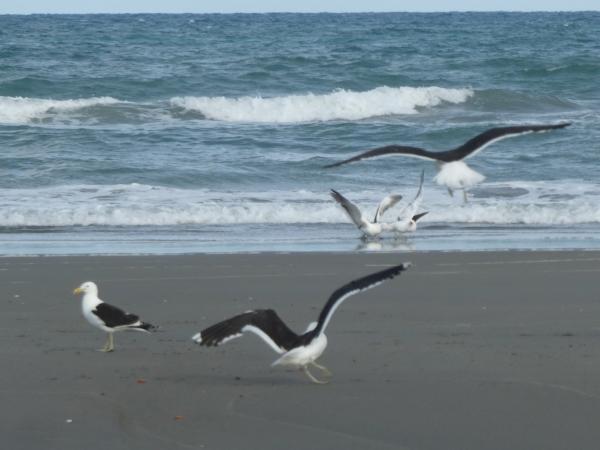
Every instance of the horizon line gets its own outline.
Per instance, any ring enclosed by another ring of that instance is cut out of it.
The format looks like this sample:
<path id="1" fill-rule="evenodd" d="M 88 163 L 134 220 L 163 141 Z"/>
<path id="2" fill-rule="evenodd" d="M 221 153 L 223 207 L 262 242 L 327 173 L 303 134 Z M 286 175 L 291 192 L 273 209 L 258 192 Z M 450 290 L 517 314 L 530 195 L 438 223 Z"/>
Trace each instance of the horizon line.
<path id="1" fill-rule="evenodd" d="M 461 13 L 579 13 L 583 12 L 596 13 L 600 12 L 600 9 L 596 10 L 591 9 L 571 10 L 558 9 L 554 10 L 475 10 L 466 9 L 464 10 L 395 10 L 333 11 L 326 10 L 322 11 L 232 11 L 222 12 L 216 11 L 208 12 L 180 11 L 182 12 L 162 11 L 119 11 L 115 12 L 105 11 L 75 12 L 57 11 L 37 12 L 0 12 L 0 16 L 15 15 L 130 15 L 141 14 L 198 15 L 225 15 L 246 14 L 250 15 L 271 14 L 382 14 L 403 13 L 426 14 Z"/>

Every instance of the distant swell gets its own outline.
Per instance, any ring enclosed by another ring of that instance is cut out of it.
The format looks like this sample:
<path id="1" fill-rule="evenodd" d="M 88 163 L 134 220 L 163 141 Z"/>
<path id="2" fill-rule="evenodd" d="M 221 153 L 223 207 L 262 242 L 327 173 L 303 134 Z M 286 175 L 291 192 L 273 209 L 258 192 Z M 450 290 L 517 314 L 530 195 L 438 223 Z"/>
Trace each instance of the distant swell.
<path id="1" fill-rule="evenodd" d="M 444 102 L 457 104 L 464 102 L 475 93 L 468 89 L 449 89 L 437 87 L 401 87 L 395 88 L 382 86 L 368 91 L 360 92 L 337 90 L 329 94 L 317 95 L 312 94 L 283 96 L 270 98 L 246 96 L 237 98 L 219 97 L 176 97 L 171 99 L 171 105 L 191 111 L 199 112 L 209 119 L 232 122 L 257 122 L 288 123 L 335 120 L 357 120 L 379 116 L 399 114 L 416 114 L 419 107 L 434 107 Z"/>

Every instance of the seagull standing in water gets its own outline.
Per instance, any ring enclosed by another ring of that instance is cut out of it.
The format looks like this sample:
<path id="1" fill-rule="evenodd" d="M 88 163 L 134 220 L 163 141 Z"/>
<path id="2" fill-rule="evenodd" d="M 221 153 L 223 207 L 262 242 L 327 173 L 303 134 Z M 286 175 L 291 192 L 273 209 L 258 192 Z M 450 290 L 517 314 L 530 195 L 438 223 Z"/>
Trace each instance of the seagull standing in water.
<path id="1" fill-rule="evenodd" d="M 325 166 L 325 168 L 330 168 L 364 159 L 392 155 L 410 156 L 435 161 L 438 166 L 438 173 L 434 179 L 439 185 L 445 186 L 452 197 L 455 190 L 463 190 L 465 203 L 467 199 L 466 190 L 484 180 L 484 176 L 470 168 L 463 160 L 473 156 L 486 147 L 500 140 L 507 138 L 535 132 L 543 132 L 555 129 L 565 128 L 571 124 L 567 122 L 553 125 L 528 125 L 492 128 L 476 136 L 465 143 L 451 150 L 435 152 L 416 147 L 393 145 L 375 148 L 348 159 Z"/>
<path id="2" fill-rule="evenodd" d="M 373 221 L 368 220 L 357 206 L 341 194 L 332 189 L 330 194 L 337 203 L 340 204 L 348 216 L 363 234 L 364 237 L 375 237 L 391 228 L 387 224 L 379 221 L 387 209 L 392 207 L 402 199 L 402 195 L 389 195 L 382 199 L 376 211 Z"/>
<path id="3" fill-rule="evenodd" d="M 312 366 L 320 370 L 327 376 L 331 376 L 331 371 L 315 362 L 321 356 L 327 345 L 327 338 L 324 332 L 334 313 L 344 300 L 358 293 L 379 285 L 384 282 L 393 278 L 409 267 L 411 263 L 405 263 L 349 282 L 333 292 L 321 311 L 317 321 L 310 324 L 304 333 L 299 335 L 292 331 L 279 317 L 273 309 L 251 310 L 211 326 L 194 335 L 192 339 L 198 344 L 206 346 L 218 346 L 228 341 L 239 337 L 248 332 L 256 334 L 266 342 L 274 351 L 281 355 L 278 359 L 273 362 L 272 366 L 287 366 L 301 369 L 313 383 L 324 384 L 328 381 L 322 381 L 313 376 L 308 368 Z"/>
<path id="4" fill-rule="evenodd" d="M 93 282 L 89 281 L 82 284 L 74 290 L 74 294 L 79 294 L 83 293 L 82 304 L 82 313 L 86 320 L 92 325 L 108 333 L 107 341 L 104 347 L 99 351 L 106 352 L 110 352 L 114 351 L 114 342 L 113 333 L 117 331 L 132 330 L 147 332 L 155 331 L 158 327 L 145 322 L 141 321 L 137 315 L 131 314 L 124 311 L 119 308 L 106 303 L 98 298 L 98 286 Z"/>

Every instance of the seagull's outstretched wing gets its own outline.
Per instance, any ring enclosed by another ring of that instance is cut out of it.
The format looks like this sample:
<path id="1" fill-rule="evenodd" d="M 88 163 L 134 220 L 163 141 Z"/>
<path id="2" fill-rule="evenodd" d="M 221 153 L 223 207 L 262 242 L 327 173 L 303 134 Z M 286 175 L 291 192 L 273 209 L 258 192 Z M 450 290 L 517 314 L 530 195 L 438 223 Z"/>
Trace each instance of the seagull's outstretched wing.
<path id="1" fill-rule="evenodd" d="M 292 348 L 298 339 L 298 335 L 291 330 L 287 326 L 279 317 L 274 310 L 268 309 L 262 310 L 251 310 L 218 323 L 203 330 L 192 337 L 194 341 L 201 345 L 210 346 L 217 346 L 237 337 L 241 337 L 243 333 L 250 332 L 255 334 L 262 338 L 274 351 L 281 354 Z"/>
<path id="2" fill-rule="evenodd" d="M 564 123 L 548 125 L 529 125 L 493 128 L 486 131 L 476 136 L 460 146 L 452 150 L 436 152 L 432 152 L 421 148 L 416 147 L 392 145 L 372 149 L 351 158 L 335 163 L 324 166 L 324 168 L 331 168 L 364 159 L 384 156 L 399 155 L 415 157 L 443 162 L 449 162 L 461 160 L 472 156 L 491 144 L 502 139 L 535 132 L 542 132 L 557 129 L 564 128 L 572 124 L 567 122 Z"/>
<path id="3" fill-rule="evenodd" d="M 389 145 L 388 146 L 380 147 L 367 151 L 356 156 L 342 161 L 324 166 L 324 168 L 333 168 L 341 165 L 358 161 L 364 159 L 385 156 L 401 155 L 417 157 L 423 159 L 436 160 L 437 153 L 428 151 L 421 148 L 407 146 Z"/>
<path id="4" fill-rule="evenodd" d="M 504 127 L 492 128 L 476 136 L 460 146 L 452 150 L 438 153 L 438 159 L 446 162 L 460 160 L 468 158 L 474 155 L 488 146 L 503 139 L 536 132 L 543 132 L 555 129 L 564 128 L 572 124 L 569 122 L 550 125 L 531 125 Z"/>
<path id="5" fill-rule="evenodd" d="M 351 296 L 363 291 L 373 288 L 384 282 L 393 278 L 409 267 L 411 263 L 404 263 L 379 272 L 377 272 L 350 282 L 334 291 L 329 298 L 322 310 L 319 316 L 318 323 L 314 331 L 317 334 L 324 331 L 336 309 L 340 306 L 342 302 Z"/>
<path id="6" fill-rule="evenodd" d="M 423 193 L 424 171 L 423 169 L 420 176 L 420 182 L 419 187 L 417 193 L 412 201 L 401 210 L 397 219 L 399 221 L 408 219 L 412 219 L 419 208 L 422 201 Z M 423 216 L 421 215 L 419 218 Z"/>
<path id="7" fill-rule="evenodd" d="M 402 195 L 389 195 L 382 199 L 375 213 L 374 219 L 374 223 L 377 223 L 387 210 L 395 205 L 402 199 Z"/>
<path id="8" fill-rule="evenodd" d="M 357 206 L 341 194 L 338 192 L 332 189 L 330 194 L 335 201 L 341 205 L 349 217 L 356 226 L 360 228 L 366 223 L 360 210 Z"/>

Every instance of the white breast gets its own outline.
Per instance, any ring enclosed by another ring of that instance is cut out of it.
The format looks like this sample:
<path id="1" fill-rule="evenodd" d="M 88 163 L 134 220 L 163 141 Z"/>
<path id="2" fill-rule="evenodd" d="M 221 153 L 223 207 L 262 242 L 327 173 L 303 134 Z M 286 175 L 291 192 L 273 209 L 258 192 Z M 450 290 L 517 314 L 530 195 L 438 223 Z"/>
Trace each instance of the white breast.
<path id="1" fill-rule="evenodd" d="M 102 321 L 92 312 L 98 304 L 103 303 L 96 296 L 88 295 L 87 294 L 83 296 L 82 303 L 82 313 L 85 319 L 92 325 L 104 331 L 108 332 L 113 331 L 111 328 L 106 327 Z"/>
<path id="2" fill-rule="evenodd" d="M 434 177 L 434 181 L 441 185 L 453 190 L 467 189 L 483 181 L 486 177 L 470 168 L 467 164 L 462 161 L 454 161 L 449 163 L 443 163 L 439 169 L 438 174 Z"/>
<path id="3" fill-rule="evenodd" d="M 382 231 L 382 227 L 380 223 L 368 223 L 359 228 L 365 234 L 369 236 L 375 236 L 379 235 Z"/>
<path id="4" fill-rule="evenodd" d="M 327 345 L 327 338 L 325 334 L 321 334 L 308 345 L 306 346 L 297 347 L 287 352 L 274 362 L 273 361 L 272 366 L 279 365 L 297 367 L 302 367 L 318 359 L 324 351 Z"/>

